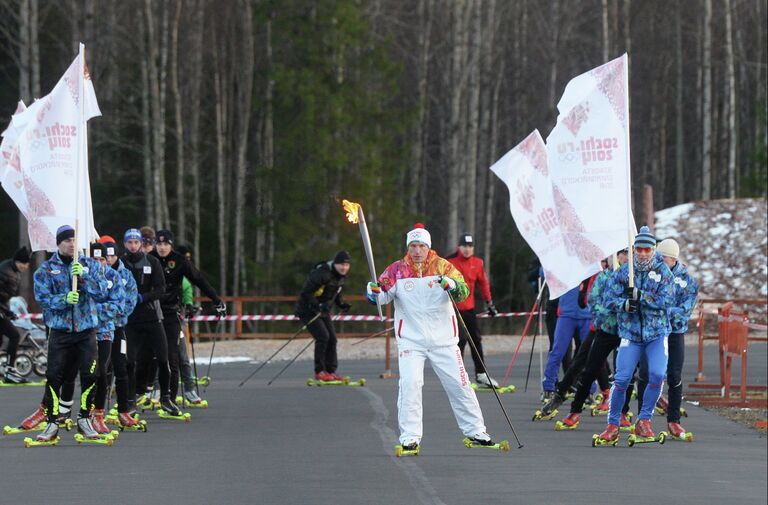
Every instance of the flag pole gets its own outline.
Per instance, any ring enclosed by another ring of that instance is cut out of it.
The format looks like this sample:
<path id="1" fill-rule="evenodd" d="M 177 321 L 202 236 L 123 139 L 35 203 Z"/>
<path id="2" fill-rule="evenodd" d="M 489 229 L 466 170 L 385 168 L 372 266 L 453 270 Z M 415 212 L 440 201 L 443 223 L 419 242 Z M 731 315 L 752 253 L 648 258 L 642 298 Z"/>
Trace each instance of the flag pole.
<path id="1" fill-rule="evenodd" d="M 74 261 L 78 261 L 79 257 L 79 236 L 80 184 L 83 150 L 86 133 L 83 127 L 85 85 L 84 87 L 85 57 L 85 49 L 84 44 L 80 43 L 79 46 L 78 83 L 79 109 L 78 126 L 80 138 L 78 140 L 76 175 L 75 206 L 75 219 L 74 234 L 75 246 Z M 72 291 L 77 291 L 77 276 L 72 275 Z"/>
<path id="2" fill-rule="evenodd" d="M 626 154 L 627 176 L 627 199 L 628 241 L 628 277 L 629 287 L 634 287 L 634 271 L 632 230 L 633 226 L 632 212 L 631 183 L 630 139 L 629 92 L 628 66 L 629 62 L 628 55 L 625 53 L 623 57 L 624 61 L 623 67 L 624 89 L 624 101 L 626 109 L 625 126 Z"/>

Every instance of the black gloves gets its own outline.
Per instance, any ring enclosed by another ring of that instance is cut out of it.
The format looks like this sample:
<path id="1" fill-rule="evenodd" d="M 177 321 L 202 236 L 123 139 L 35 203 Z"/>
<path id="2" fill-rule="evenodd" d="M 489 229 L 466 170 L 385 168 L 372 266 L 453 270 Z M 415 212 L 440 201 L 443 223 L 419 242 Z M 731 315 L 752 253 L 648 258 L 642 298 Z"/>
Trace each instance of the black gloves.
<path id="1" fill-rule="evenodd" d="M 499 312 L 496 308 L 493 302 L 494 301 L 488 301 L 486 305 L 487 309 L 487 312 L 490 317 L 495 317 Z"/>
<path id="2" fill-rule="evenodd" d="M 338 305 L 342 312 L 346 313 L 346 312 L 350 310 L 351 306 L 349 303 L 344 302 L 339 304 Z"/>

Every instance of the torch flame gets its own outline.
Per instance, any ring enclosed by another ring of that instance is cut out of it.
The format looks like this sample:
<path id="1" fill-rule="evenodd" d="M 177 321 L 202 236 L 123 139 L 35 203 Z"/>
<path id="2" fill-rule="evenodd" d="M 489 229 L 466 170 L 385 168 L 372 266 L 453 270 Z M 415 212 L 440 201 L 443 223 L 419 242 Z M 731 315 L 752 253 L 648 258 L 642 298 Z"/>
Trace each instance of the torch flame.
<path id="1" fill-rule="evenodd" d="M 359 224 L 359 220 L 358 213 L 361 205 L 344 199 L 342 203 L 344 209 L 346 213 L 346 217 L 350 223 L 355 224 Z"/>

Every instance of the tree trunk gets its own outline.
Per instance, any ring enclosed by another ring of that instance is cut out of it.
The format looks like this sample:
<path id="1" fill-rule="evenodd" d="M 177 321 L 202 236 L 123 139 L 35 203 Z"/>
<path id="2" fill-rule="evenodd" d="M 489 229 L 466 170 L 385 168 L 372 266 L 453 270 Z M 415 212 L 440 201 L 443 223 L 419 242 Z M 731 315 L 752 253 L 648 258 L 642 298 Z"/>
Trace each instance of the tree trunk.
<path id="1" fill-rule="evenodd" d="M 701 198 L 708 201 L 711 197 L 711 161 L 712 139 L 712 105 L 711 62 L 712 29 L 711 25 L 712 17 L 712 0 L 704 0 L 703 53 L 702 69 L 703 73 L 703 107 L 702 116 L 703 126 L 702 149 L 702 189 Z"/>
<path id="2" fill-rule="evenodd" d="M 472 10 L 471 45 L 468 52 L 470 56 L 468 68 L 469 75 L 468 86 L 469 97 L 468 108 L 468 127 L 466 139 L 464 179 L 466 183 L 464 194 L 466 198 L 466 207 L 459 223 L 461 230 L 457 229 L 457 233 L 465 231 L 476 234 L 478 230 L 475 226 L 475 222 L 477 215 L 476 197 L 478 170 L 479 99 L 480 95 L 480 80 L 481 70 L 480 63 L 483 52 L 481 44 L 481 36 L 483 32 L 481 24 L 482 4 L 478 2 L 471 2 Z"/>
<path id="3" fill-rule="evenodd" d="M 215 121 L 216 133 L 216 174 L 218 205 L 218 229 L 219 251 L 219 292 L 224 294 L 227 290 L 226 267 L 228 262 L 227 251 L 228 239 L 226 217 L 227 217 L 226 162 L 225 154 L 227 133 L 226 129 L 227 123 L 228 98 L 223 73 L 223 54 L 224 50 L 219 44 L 217 35 L 213 31 L 214 71 Z"/>
<path id="4" fill-rule="evenodd" d="M 551 27 L 551 39 L 550 62 L 549 103 L 553 105 L 550 117 L 556 117 L 556 110 L 555 106 L 557 102 L 557 91 L 556 87 L 557 81 L 558 62 L 560 25 L 560 4 L 559 0 L 552 0 L 551 4 L 552 8 Z"/>
<path id="5" fill-rule="evenodd" d="M 178 243 L 186 243 L 186 210 L 185 187 L 186 174 L 185 167 L 185 141 L 182 114 L 183 101 L 179 83 L 179 63 L 178 52 L 179 46 L 178 35 L 182 12 L 182 0 L 177 0 L 174 18 L 171 33 L 171 89 L 174 99 L 175 132 L 176 140 L 176 202 L 177 206 L 176 233 Z"/>
<path id="6" fill-rule="evenodd" d="M 202 106 L 201 93 L 201 87 L 203 63 L 203 39 L 205 12 L 207 4 L 204 0 L 200 0 L 193 10 L 194 18 L 191 33 L 190 62 L 191 66 L 189 108 L 190 115 L 189 122 L 190 149 L 189 170 L 192 181 L 192 193 L 193 249 L 200 265 L 203 253 L 200 247 L 200 231 L 201 227 L 200 210 L 200 176 L 199 172 L 200 158 L 199 124 L 200 120 L 200 110 Z"/>
<path id="7" fill-rule="evenodd" d="M 415 137 L 412 144 L 411 165 L 411 190 L 409 208 L 415 209 L 418 214 L 424 210 L 422 196 L 424 192 L 423 188 L 427 186 L 424 173 L 425 167 L 425 158 L 427 122 L 429 108 L 428 87 L 431 33 L 433 21 L 432 10 L 432 0 L 420 0 L 419 7 L 420 28 L 418 32 L 418 39 L 419 57 L 416 64 L 418 97 L 417 102 L 417 113 Z"/>
<path id="8" fill-rule="evenodd" d="M 680 204 L 685 202 L 685 185 L 684 174 L 685 144 L 683 90 L 684 85 L 683 66 L 682 29 L 682 19 L 683 9 L 682 4 L 678 4 L 678 10 L 676 20 L 676 32 L 675 36 L 676 50 L 676 99 L 675 103 L 676 113 L 675 137 L 676 174 L 675 183 L 676 185 L 675 204 Z"/>
<path id="9" fill-rule="evenodd" d="M 141 111 L 143 164 L 144 182 L 145 212 L 147 223 L 157 223 L 154 185 L 152 167 L 152 141 L 150 121 L 150 93 L 149 70 L 150 62 L 144 57 L 141 58 Z M 145 21 L 142 18 L 139 22 L 139 30 L 140 48 L 141 54 L 146 54 L 147 50 Z"/>
<path id="10" fill-rule="evenodd" d="M 603 62 L 608 62 L 610 55 L 610 37 L 609 14 L 609 9 L 608 0 L 601 0 L 602 4 L 602 40 Z"/>
<path id="11" fill-rule="evenodd" d="M 736 122 L 736 82 L 734 68 L 734 64 L 732 8 L 732 4 L 731 0 L 725 0 L 724 9 L 725 7 L 726 53 L 727 73 L 728 107 L 728 160 L 727 164 L 728 184 L 728 197 L 732 199 L 736 197 L 737 192 L 736 163 L 736 148 L 739 140 Z"/>
<path id="12" fill-rule="evenodd" d="M 246 255 L 244 248 L 244 214 L 247 210 L 246 201 L 246 191 L 247 183 L 246 174 L 248 165 L 247 152 L 250 124 L 253 85 L 254 49 L 252 17 L 252 11 L 250 1 L 246 0 L 244 4 L 244 11 L 241 17 L 243 24 L 242 28 L 243 32 L 240 38 L 242 42 L 242 50 L 239 54 L 241 63 L 238 67 L 239 72 L 238 83 L 239 127 L 237 145 L 237 165 L 235 193 L 235 218 L 234 255 L 236 259 L 234 263 L 233 288 L 233 296 L 239 296 L 241 288 L 245 292 L 247 281 L 247 274 L 244 270 L 244 259 Z"/>

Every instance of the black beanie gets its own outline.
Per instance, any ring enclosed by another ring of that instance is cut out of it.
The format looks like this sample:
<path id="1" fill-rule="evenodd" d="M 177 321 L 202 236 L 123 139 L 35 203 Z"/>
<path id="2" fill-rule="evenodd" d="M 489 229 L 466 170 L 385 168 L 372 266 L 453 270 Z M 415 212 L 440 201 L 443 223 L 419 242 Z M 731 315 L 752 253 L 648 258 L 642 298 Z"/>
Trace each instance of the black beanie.
<path id="1" fill-rule="evenodd" d="M 30 253 L 26 246 L 23 246 L 14 253 L 13 260 L 22 263 L 28 264 L 31 260 Z"/>
<path id="2" fill-rule="evenodd" d="M 333 260 L 333 263 L 336 264 L 346 263 L 350 263 L 351 258 L 350 254 L 346 251 L 342 250 L 342 251 L 337 252 Z"/>
<path id="3" fill-rule="evenodd" d="M 95 259 L 102 258 L 106 258 L 106 253 L 104 245 L 98 242 L 90 243 L 90 257 Z"/>
<path id="4" fill-rule="evenodd" d="M 172 245 L 174 238 L 173 233 L 168 230 L 159 230 L 156 234 L 156 243 L 161 243 L 165 242 Z"/>
<path id="5" fill-rule="evenodd" d="M 63 225 L 57 229 L 56 242 L 57 246 L 62 242 L 70 238 L 74 238 L 75 234 L 74 230 L 71 226 L 67 225 Z"/>

